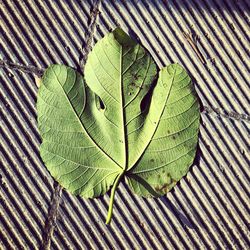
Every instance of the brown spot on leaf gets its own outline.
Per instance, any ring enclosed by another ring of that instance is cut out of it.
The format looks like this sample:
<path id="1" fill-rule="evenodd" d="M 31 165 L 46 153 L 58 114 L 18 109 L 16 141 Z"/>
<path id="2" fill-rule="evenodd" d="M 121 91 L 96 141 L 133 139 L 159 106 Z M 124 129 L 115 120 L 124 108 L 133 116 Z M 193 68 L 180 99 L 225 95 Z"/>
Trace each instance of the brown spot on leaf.
<path id="1" fill-rule="evenodd" d="M 134 74 L 136 75 L 133 75 L 134 80 L 138 80 L 138 75 Z"/>
<path id="2" fill-rule="evenodd" d="M 174 184 L 174 186 L 177 182 L 177 180 L 173 179 L 171 179 L 171 184 Z"/>
<path id="3" fill-rule="evenodd" d="M 155 190 L 159 192 L 167 193 L 171 188 L 173 186 L 177 183 L 177 182 L 178 181 L 171 177 L 171 176 L 168 172 L 167 174 L 167 182 L 165 183 L 161 186 L 157 185 L 159 186 L 156 186 Z"/>
<path id="4" fill-rule="evenodd" d="M 170 184 L 166 183 L 164 184 L 160 187 L 158 186 L 154 189 L 157 191 L 162 192 L 163 190 L 164 193 L 168 192 L 168 185 Z"/>

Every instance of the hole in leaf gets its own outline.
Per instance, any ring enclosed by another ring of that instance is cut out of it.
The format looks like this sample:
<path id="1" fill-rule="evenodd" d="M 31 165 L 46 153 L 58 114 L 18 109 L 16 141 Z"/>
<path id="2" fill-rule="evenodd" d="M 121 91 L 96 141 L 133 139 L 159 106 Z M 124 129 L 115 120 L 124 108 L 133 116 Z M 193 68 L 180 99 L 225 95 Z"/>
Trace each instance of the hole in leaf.
<path id="1" fill-rule="evenodd" d="M 140 105 L 141 112 L 149 113 L 148 112 L 151 101 L 153 91 L 156 84 L 157 79 L 156 77 L 153 81 L 153 82 L 147 93 L 143 98 Z"/>
<path id="2" fill-rule="evenodd" d="M 143 98 L 140 105 L 141 112 L 145 112 L 147 113 L 149 109 L 149 106 L 151 105 L 149 105 L 151 101 L 153 88 L 151 88 L 148 92 Z"/>
<path id="3" fill-rule="evenodd" d="M 96 106 L 99 111 L 104 111 L 105 110 L 105 106 L 103 102 L 99 96 L 95 95 Z"/>

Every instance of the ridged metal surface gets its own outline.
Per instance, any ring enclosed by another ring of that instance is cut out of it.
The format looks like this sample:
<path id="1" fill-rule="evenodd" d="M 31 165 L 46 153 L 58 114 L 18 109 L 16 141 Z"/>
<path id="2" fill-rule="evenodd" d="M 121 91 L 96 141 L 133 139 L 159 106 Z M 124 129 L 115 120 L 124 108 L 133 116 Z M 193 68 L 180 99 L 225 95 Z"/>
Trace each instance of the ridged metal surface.
<path id="1" fill-rule="evenodd" d="M 249 23 L 250 3 L 246 1 L 187 0 L 183 1 L 102 1 L 94 35 L 94 42 L 118 25 L 140 41 L 150 52 L 160 67 L 172 62 L 179 62 L 188 70 L 193 78 L 199 96 L 204 108 L 200 130 L 199 148 L 196 162 L 188 174 L 167 196 L 160 199 L 143 199 L 133 194 L 126 185 L 121 184 L 116 195 L 113 220 L 109 227 L 104 224 L 110 194 L 95 200 L 88 200 L 73 196 L 63 189 L 54 233 L 52 238 L 51 249 L 250 249 L 250 189 L 250 154 L 249 150 L 250 132 L 249 100 L 250 88 L 250 30 Z M 40 140 L 37 127 L 35 106 L 37 89 L 33 75 L 1 66 L 0 71 L 0 149 L 1 162 L 0 199 L 0 249 L 37 249 L 42 244 L 43 232 L 53 192 L 53 179 L 46 170 L 39 156 L 39 148 Z M 0 0 L 0 59 L 14 63 L 45 68 L 52 63 L 63 63 L 78 69 L 81 50 L 90 20 L 90 14 L 94 4 L 89 1 L 22 1 Z M 183 32 L 191 31 L 199 36 L 198 47 L 207 64 L 202 64 L 194 51 L 184 38 Z"/>

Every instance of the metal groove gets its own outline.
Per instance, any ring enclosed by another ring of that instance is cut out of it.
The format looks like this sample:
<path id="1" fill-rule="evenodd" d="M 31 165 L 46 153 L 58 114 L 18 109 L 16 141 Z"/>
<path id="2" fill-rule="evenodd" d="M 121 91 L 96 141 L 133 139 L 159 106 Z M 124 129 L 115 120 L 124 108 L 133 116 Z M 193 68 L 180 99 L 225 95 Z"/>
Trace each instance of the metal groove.
<path id="1" fill-rule="evenodd" d="M 235 54 L 231 56 L 229 53 L 226 53 L 227 57 L 227 60 L 223 60 L 219 53 L 216 50 L 217 54 L 218 58 L 219 58 L 223 64 L 223 70 L 220 70 L 220 76 L 224 78 L 224 82 L 228 81 L 227 80 L 226 75 L 230 75 L 230 79 L 231 81 L 234 80 L 234 83 L 238 84 L 239 88 L 240 86 L 237 80 L 235 79 L 243 77 L 241 78 L 243 79 L 241 80 L 246 81 L 246 78 L 244 76 L 244 72 L 243 70 L 241 75 L 237 74 L 237 78 L 233 74 L 233 72 L 235 73 L 239 72 L 239 68 L 237 63 L 233 63 L 237 59 L 239 63 L 240 59 L 236 52 Z M 229 43 L 231 46 L 231 51 L 236 51 L 236 49 L 234 45 L 230 40 L 228 36 L 220 24 L 220 22 L 217 22 L 219 26 L 220 25 L 222 32 L 223 32 L 221 36 L 224 43 L 224 37 L 227 38 L 224 46 L 228 46 Z M 205 22 L 207 23 L 210 30 L 215 37 L 217 37 L 213 31 L 212 24 L 211 27 L 209 22 Z M 248 97 L 245 94 L 245 92 L 241 91 L 241 96 L 242 94 L 245 98 L 245 99 L 249 101 Z M 234 92 L 232 93 L 237 93 L 237 90 L 235 89 L 230 89 Z M 229 64 L 232 68 L 232 66 L 236 67 L 233 70 L 229 68 Z M 238 95 L 236 99 L 240 102 L 241 101 L 241 97 L 240 99 Z M 222 43 L 220 41 L 221 38 L 217 40 L 221 45 Z M 245 66 L 249 72 L 249 66 L 248 68 L 246 64 Z M 217 64 L 215 62 L 215 68 L 217 68 Z M 244 112 L 247 112 L 246 108 L 245 110 L 244 108 Z M 224 62 L 222 61 L 227 61 L 227 63 L 223 63 Z M 244 104 L 240 103 L 242 107 L 242 105 Z M 227 72 L 224 70 L 227 69 Z M 227 74 L 223 73 L 226 72 Z M 231 88 L 230 84 L 229 87 Z M 239 49 L 239 47 L 236 48 Z M 228 60 L 229 58 L 230 60 L 230 61 Z M 196 4 L 198 3 L 193 3 Z"/>
<path id="2" fill-rule="evenodd" d="M 10 148 L 9 146 L 7 147 L 5 147 L 6 152 L 8 152 L 9 159 L 10 159 L 14 162 L 12 163 L 16 162 L 16 160 L 22 163 L 23 166 L 23 161 L 22 156 L 24 156 L 24 152 L 18 149 L 16 152 L 14 147 Z M 1 133 L 4 139 L 5 136 L 6 143 L 10 140 L 14 138 L 12 137 L 11 137 L 9 132 L 7 130 L 8 134 L 4 133 L 7 131 L 5 130 L 4 132 L 1 128 Z M 44 198 L 48 195 L 46 194 L 48 193 L 44 192 L 45 190 L 40 188 L 38 196 L 43 195 L 43 199 Z M 30 173 L 32 172 L 27 168 L 26 167 L 25 171 L 28 176 L 34 176 L 34 173 Z M 33 189 L 34 187 L 38 187 L 42 184 L 39 183 L 39 180 L 38 180 L 33 184 Z M 25 176 L 25 174 L 21 174 L 17 167 L 17 173 L 21 176 Z M 24 180 L 26 179 L 23 177 L 23 183 L 29 182 Z M 32 192 L 32 188 L 28 191 Z M 12 133 L 15 131 L 11 131 Z M 33 162 L 32 162 L 33 164 L 35 163 Z M 29 185 L 30 187 L 32 186 L 30 185 Z M 37 175 L 36 176 L 37 178 Z"/>
<path id="3" fill-rule="evenodd" d="M 236 102 L 240 102 L 240 98 L 235 98 L 233 101 L 229 99 L 228 99 L 230 91 L 226 91 L 221 88 L 221 86 L 226 85 L 222 84 L 227 81 L 222 74 L 218 74 L 218 76 L 214 74 L 210 74 L 209 77 L 213 79 L 215 86 L 220 88 L 220 95 L 224 95 L 225 102 L 227 106 L 230 106 L 232 110 L 234 110 L 236 105 L 232 105 Z M 209 48 L 208 48 L 206 43 L 202 43 L 199 45 L 203 46 L 204 44 L 203 50 L 207 51 L 211 50 L 214 51 L 219 58 L 220 59 L 220 63 L 223 63 L 223 67 L 224 66 L 226 66 L 222 61 L 226 61 L 230 58 L 229 56 L 224 60 L 224 58 L 222 58 L 221 53 L 217 50 L 213 49 L 213 44 L 211 44 L 210 40 L 208 40 Z M 205 23 L 207 24 L 199 25 L 199 29 L 201 30 L 204 35 L 206 32 L 203 27 L 211 27 L 209 23 Z M 213 34 L 216 42 L 217 42 L 222 46 L 224 45 L 219 42 L 219 41 L 216 35 L 211 28 L 209 29 L 210 35 Z M 195 23 L 196 22 L 200 22 L 204 23 L 204 21 L 200 19 L 199 20 L 190 13 L 189 15 L 190 19 L 193 19 Z M 214 89 L 210 91 L 214 94 L 211 94 L 216 97 L 216 100 L 219 100 L 217 92 L 215 88 Z M 228 108 L 221 102 L 220 101 L 219 106 L 224 109 Z M 191 2 L 181 5 L 185 5 L 188 11 L 190 12 L 190 8 L 188 7 L 190 3 Z M 220 73 L 226 71 L 224 70 L 228 68 L 224 68 Z M 230 75 L 230 69 L 226 72 Z M 180 11 L 181 11 L 180 7 L 176 4 L 176 6 L 178 6 Z M 215 62 L 214 68 L 215 67 L 217 67 Z M 246 112 L 248 111 L 244 110 L 242 111 L 248 113 Z M 230 85 L 226 86 L 230 88 Z M 189 22 L 187 19 L 185 21 Z M 234 78 L 231 78 L 231 82 L 232 80 Z M 237 108 L 239 107 L 237 104 Z M 185 18 L 184 14 L 183 17 Z M 220 83 L 220 85 L 217 84 Z M 194 6 L 193 4 L 192 7 Z"/>
<path id="4" fill-rule="evenodd" d="M 230 211 L 227 207 L 228 202 L 227 200 L 230 200 L 227 196 L 227 199 L 223 199 L 221 198 L 225 196 L 225 194 L 224 192 L 224 196 L 220 196 L 223 195 L 223 187 L 219 194 L 218 190 L 215 190 L 215 188 L 209 189 L 211 188 L 209 187 L 206 189 L 209 190 L 209 191 L 205 192 L 207 193 L 211 190 L 212 191 L 216 194 L 218 191 L 217 198 L 218 202 L 222 207 L 224 204 L 224 210 L 222 215 L 221 211 L 220 213 L 221 209 L 218 210 L 219 214 L 219 216 L 221 219 L 222 220 L 224 219 L 223 223 L 227 223 L 229 221 L 229 217 L 230 219 L 231 217 L 232 225 L 234 224 L 235 225 L 237 229 L 239 229 L 235 219 L 234 218 L 230 212 Z M 200 178 L 196 178 L 196 175 L 194 178 L 197 184 L 201 186 L 201 185 L 206 188 L 207 185 L 202 184 L 198 183 L 202 180 L 202 178 L 200 174 Z M 232 233 L 231 236 L 233 238 L 237 238 L 238 234 Z M 238 238 L 238 242 L 240 240 L 244 240 L 242 238 Z M 203 182 L 206 184 L 207 184 L 205 181 Z M 244 241 L 245 245 L 247 244 Z M 240 218 L 238 215 L 238 219 Z M 212 199 L 211 202 L 213 202 Z M 219 205 L 218 206 L 219 208 Z M 240 233 L 240 230 L 239 231 Z"/>
<path id="5" fill-rule="evenodd" d="M 249 44 L 250 20 L 249 16 L 250 6 L 248 1 L 223 1 L 207 0 L 202 2 L 195 0 L 148 1 L 142 0 L 118 1 L 102 1 L 99 7 L 99 14 L 91 46 L 108 32 L 119 25 L 142 44 L 153 56 L 159 67 L 166 65 L 171 62 L 178 62 L 186 68 L 192 77 L 204 110 L 202 114 L 198 155 L 194 165 L 189 172 L 166 197 L 159 199 L 145 199 L 135 196 L 125 183 L 121 183 L 116 195 L 113 221 L 109 227 L 104 224 L 109 198 L 109 193 L 98 199 L 84 199 L 74 196 L 63 190 L 55 228 L 50 249 L 248 249 L 250 244 L 250 193 L 248 188 L 250 183 L 249 120 L 249 101 L 250 55 Z M 63 63 L 80 70 L 79 58 L 83 55 L 82 45 L 88 35 L 91 18 L 96 1 L 22 1 L 0 0 L 0 159 L 1 163 L 0 174 L 0 249 L 38 249 L 42 240 L 43 229 L 53 193 L 53 179 L 46 170 L 39 156 L 40 138 L 36 123 L 36 110 L 35 106 L 37 90 L 34 77 L 37 69 L 44 69 L 52 63 Z M 181 33 L 189 31 L 199 36 L 198 47 L 205 59 L 206 65 L 202 64 Z"/>

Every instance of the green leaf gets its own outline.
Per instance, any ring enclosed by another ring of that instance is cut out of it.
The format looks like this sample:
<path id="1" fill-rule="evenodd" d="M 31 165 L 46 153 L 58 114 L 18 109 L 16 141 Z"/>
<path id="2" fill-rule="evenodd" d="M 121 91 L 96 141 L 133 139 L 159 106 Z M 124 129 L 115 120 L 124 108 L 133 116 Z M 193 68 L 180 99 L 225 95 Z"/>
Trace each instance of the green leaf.
<path id="1" fill-rule="evenodd" d="M 42 139 L 40 150 L 43 161 L 53 177 L 64 187 L 73 193 L 88 198 L 97 197 L 104 194 L 112 187 L 109 211 L 106 223 L 110 223 L 115 191 L 123 175 L 126 181 L 135 193 L 145 197 L 162 195 L 169 191 L 187 172 L 194 159 L 198 139 L 199 119 L 199 105 L 191 79 L 183 68 L 177 64 L 171 64 L 157 72 L 157 67 L 149 53 L 119 28 L 97 42 L 89 56 L 84 71 L 84 77 L 69 67 L 62 65 L 51 65 L 46 71 L 43 76 L 37 99 L 38 124 Z"/>

